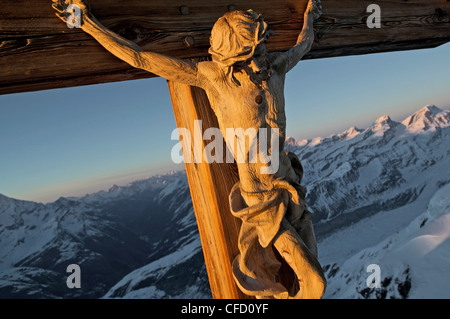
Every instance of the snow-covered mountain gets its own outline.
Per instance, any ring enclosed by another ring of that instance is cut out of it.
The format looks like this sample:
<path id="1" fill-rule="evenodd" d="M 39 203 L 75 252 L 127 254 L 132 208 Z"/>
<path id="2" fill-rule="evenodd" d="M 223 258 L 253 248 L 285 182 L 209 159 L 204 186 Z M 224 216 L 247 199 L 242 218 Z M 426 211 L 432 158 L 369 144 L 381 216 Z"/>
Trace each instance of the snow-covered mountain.
<path id="1" fill-rule="evenodd" d="M 353 225 L 344 231 L 335 233 L 321 242 L 321 247 L 325 254 L 323 259 L 330 262 L 326 267 L 329 282 L 325 298 L 437 298 L 450 298 L 448 287 L 450 283 L 448 272 L 450 265 L 450 183 L 440 189 L 431 199 L 426 210 L 411 220 L 408 215 L 402 216 L 406 225 L 396 232 L 389 231 L 382 227 L 391 221 L 392 214 L 402 213 L 398 211 L 383 212 Z M 367 231 L 371 234 L 376 232 L 385 237 L 375 244 L 356 252 L 352 245 L 354 241 L 366 240 L 360 236 Z M 378 265 L 380 272 L 380 288 L 369 288 L 367 284 L 369 277 L 373 272 L 369 265 Z M 342 252 L 339 256 L 331 250 L 339 244 L 343 245 L 338 250 Z M 350 245 L 343 249 L 344 245 Z"/>
<path id="2" fill-rule="evenodd" d="M 450 268 L 450 252 L 447 239 L 450 234 L 450 113 L 429 104 L 401 122 L 395 122 L 385 114 L 364 130 L 353 127 L 339 134 L 310 140 L 286 139 L 286 149 L 297 154 L 301 160 L 305 171 L 303 183 L 308 188 L 307 203 L 313 213 L 318 242 L 320 262 L 324 265 L 328 279 L 326 298 L 395 298 L 450 297 L 444 272 Z M 185 172 L 158 176 L 77 198 L 63 198 L 46 205 L 11 199 L 0 195 L 0 297 L 63 298 L 90 298 L 210 298 L 210 292 Z M 68 289 L 66 285 L 66 266 L 73 263 L 81 265 L 82 289 Z M 367 266 L 377 264 L 381 271 L 381 288 L 368 288 L 366 282 L 369 274 Z"/>
<path id="3" fill-rule="evenodd" d="M 413 114 L 400 123 L 392 120 L 386 115 L 381 116 L 368 128 L 363 130 L 353 127 L 342 133 L 323 138 L 299 141 L 291 139 L 287 141 L 287 148 L 296 153 L 301 160 L 305 171 L 304 182 L 308 190 L 307 201 L 314 213 L 315 227 L 318 236 L 319 258 L 325 267 L 329 282 L 324 298 L 419 298 L 423 297 L 450 298 L 450 294 L 443 285 L 447 280 L 439 280 L 439 276 L 444 275 L 442 269 L 450 269 L 450 250 L 445 250 L 446 239 L 450 234 L 450 224 L 444 224 L 450 213 L 450 111 L 443 111 L 433 105 L 428 105 Z M 383 287 L 376 289 L 367 287 L 366 280 L 369 276 L 367 268 L 372 263 L 380 266 Z"/>
<path id="4" fill-rule="evenodd" d="M 323 234 L 379 212 L 392 210 L 413 203 L 415 214 L 419 214 L 425 210 L 431 196 L 441 187 L 450 181 L 449 159 L 450 151 L 450 111 L 442 111 L 435 106 L 427 105 L 400 123 L 392 120 L 386 115 L 380 116 L 369 128 L 362 130 L 353 127 L 342 133 L 323 138 L 299 141 L 288 139 L 285 148 L 296 153 L 301 160 L 305 171 L 304 182 L 308 190 L 307 201 L 314 211 L 317 233 Z"/>
<path id="5" fill-rule="evenodd" d="M 63 198 L 46 205 L 16 200 L 0 196 L 0 298 L 54 298 L 58 297 L 71 298 L 100 298 L 116 283 L 125 276 L 136 269 L 175 252 L 191 241 L 190 257 L 197 261 L 198 268 L 186 273 L 187 269 L 179 269 L 179 278 L 166 289 L 172 293 L 180 293 L 188 286 L 190 279 L 186 274 L 200 274 L 204 281 L 203 286 L 207 288 L 207 283 L 200 245 L 185 172 L 156 176 L 121 187 L 115 185 L 111 189 L 79 198 Z M 66 280 L 70 273 L 66 272 L 67 266 L 74 263 L 80 265 L 82 282 L 81 289 L 67 289 Z M 163 281 L 162 286 L 170 283 Z"/>

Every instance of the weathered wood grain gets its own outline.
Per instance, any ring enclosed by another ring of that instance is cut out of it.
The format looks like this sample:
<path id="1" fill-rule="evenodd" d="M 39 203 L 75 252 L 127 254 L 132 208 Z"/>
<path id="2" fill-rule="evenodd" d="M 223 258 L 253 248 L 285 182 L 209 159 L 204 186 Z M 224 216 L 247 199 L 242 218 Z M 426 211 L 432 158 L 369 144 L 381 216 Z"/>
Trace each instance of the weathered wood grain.
<path id="1" fill-rule="evenodd" d="M 235 164 L 221 163 L 207 163 L 203 161 L 199 163 L 185 163 L 186 171 L 200 235 L 207 270 L 213 297 L 223 299 L 248 298 L 237 288 L 232 275 L 231 264 L 235 257 L 239 253 L 237 244 L 240 225 L 240 220 L 233 217 L 230 212 L 228 197 L 232 187 L 238 179 L 237 168 Z M 168 82 L 177 128 L 185 128 L 194 133 L 194 120 L 202 120 L 202 131 L 212 127 L 218 128 L 217 119 L 211 108 L 206 94 L 202 89 L 174 82 Z M 189 149 L 182 149 L 185 157 L 189 152 L 194 159 L 194 148 Z M 202 140 L 202 151 L 207 143 Z M 195 145 L 192 140 L 191 146 Z"/>
<path id="2" fill-rule="evenodd" d="M 88 35 L 77 29 L 70 29 L 55 16 L 49 0 L 36 0 L 24 2 L 13 0 L 2 0 L 0 15 L 0 94 L 145 78 L 153 75 L 141 70 L 134 69 L 110 54 Z M 303 14 L 308 0 L 284 0 L 272 1 L 238 0 L 229 1 L 217 0 L 187 0 L 183 1 L 149 0 L 89 0 L 93 13 L 104 25 L 123 36 L 137 43 L 145 49 L 181 58 L 207 57 L 211 27 L 218 17 L 230 9 L 253 9 L 263 14 L 275 33 L 268 42 L 269 50 L 284 51 L 294 44 L 303 24 Z M 450 40 L 450 2 L 446 0 L 369 0 L 323 0 L 323 15 L 316 25 L 316 39 L 312 50 L 305 59 L 435 47 Z M 382 28 L 369 30 L 365 22 L 369 14 L 365 10 L 370 3 L 378 3 L 382 11 Z"/>

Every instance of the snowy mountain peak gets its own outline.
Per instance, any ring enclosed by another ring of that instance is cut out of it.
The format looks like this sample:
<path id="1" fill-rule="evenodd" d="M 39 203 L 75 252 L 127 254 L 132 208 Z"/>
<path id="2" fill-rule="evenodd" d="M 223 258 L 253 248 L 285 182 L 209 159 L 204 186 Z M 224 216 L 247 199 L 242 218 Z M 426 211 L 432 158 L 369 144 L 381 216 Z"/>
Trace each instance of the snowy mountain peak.
<path id="1" fill-rule="evenodd" d="M 439 127 L 443 125 L 448 125 L 450 122 L 450 115 L 448 111 L 444 111 L 434 105 L 426 105 L 426 106 L 414 113 L 401 122 L 410 130 L 419 131 Z"/>
<path id="2" fill-rule="evenodd" d="M 391 121 L 390 117 L 386 114 L 385 114 L 381 116 L 375 120 L 375 123 L 383 123 L 383 124 L 388 122 Z"/>
<path id="3" fill-rule="evenodd" d="M 110 193 L 119 191 L 120 188 L 121 187 L 115 184 L 107 191 Z"/>
<path id="4" fill-rule="evenodd" d="M 66 206 L 69 207 L 78 203 L 75 197 L 59 197 L 56 201 L 48 204 L 49 205 L 56 207 Z"/>
<path id="5" fill-rule="evenodd" d="M 22 200 L 11 198 L 7 196 L 0 194 L 0 214 L 15 215 L 16 211 L 31 210 L 38 206 L 43 205 L 41 204 L 29 201 Z M 2 222 L 0 218 L 0 226 L 2 226 Z M 0 231 L 1 233 L 1 228 Z"/>
<path id="6" fill-rule="evenodd" d="M 371 128 L 372 131 L 383 130 L 391 128 L 397 125 L 398 125 L 398 123 L 392 120 L 389 116 L 385 114 L 375 120 L 372 125 Z"/>
<path id="7" fill-rule="evenodd" d="M 442 112 L 442 109 L 441 109 L 435 105 L 430 104 L 423 107 L 423 108 L 416 112 L 417 113 L 430 113 L 434 115 L 436 115 L 441 112 Z"/>
<path id="8" fill-rule="evenodd" d="M 338 137 L 348 139 L 350 139 L 356 136 L 362 132 L 363 130 L 360 129 L 354 126 L 351 127 L 345 131 L 339 134 L 338 133 Z"/>
<path id="9" fill-rule="evenodd" d="M 392 120 L 389 116 L 385 114 L 374 121 L 371 126 L 369 130 L 370 131 L 375 133 L 375 136 L 383 136 L 385 132 L 390 130 L 390 129 L 395 127 L 400 124 L 399 123 Z"/>
<path id="10" fill-rule="evenodd" d="M 306 139 L 298 140 L 292 137 L 287 137 L 285 141 L 285 146 L 303 146 L 307 144 L 308 142 L 308 140 Z"/>
<path id="11" fill-rule="evenodd" d="M 5 202 L 10 200 L 10 198 L 4 195 L 0 194 L 0 203 Z"/>
<path id="12" fill-rule="evenodd" d="M 6 196 L 2 194 L 0 194 L 0 206 L 6 204 L 12 204 L 18 202 L 27 202 L 22 200 L 16 199 Z"/>
<path id="13" fill-rule="evenodd" d="M 7 210 L 11 205 L 13 201 L 12 199 L 8 197 L 1 194 L 0 195 L 0 214 Z"/>

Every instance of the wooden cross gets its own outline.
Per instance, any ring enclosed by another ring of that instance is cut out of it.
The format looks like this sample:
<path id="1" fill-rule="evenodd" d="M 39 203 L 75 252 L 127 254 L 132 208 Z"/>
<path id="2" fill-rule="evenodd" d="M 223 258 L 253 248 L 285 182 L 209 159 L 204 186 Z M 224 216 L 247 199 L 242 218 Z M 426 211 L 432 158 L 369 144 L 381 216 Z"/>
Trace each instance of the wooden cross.
<path id="1" fill-rule="evenodd" d="M 116 58 L 81 30 L 67 28 L 54 14 L 51 0 L 34 0 L 20 5 L 14 0 L 3 0 L 0 12 L 0 94 L 4 94 L 145 78 L 155 76 L 147 72 L 132 67 Z M 208 57 L 210 31 L 215 21 L 227 11 L 238 9 L 252 9 L 263 15 L 269 26 L 275 33 L 266 44 L 271 51 L 285 51 L 294 44 L 302 27 L 307 0 L 229 0 L 189 0 L 181 1 L 151 0 L 90 0 L 93 14 L 109 29 L 140 45 L 143 49 L 185 59 L 200 59 Z M 322 0 L 323 15 L 315 25 L 316 34 L 313 49 L 304 59 L 308 59 L 436 47 L 450 40 L 450 1 L 444 0 Z M 237 243 L 240 221 L 231 215 L 227 196 L 238 177 L 237 170 L 234 164 L 185 163 L 213 298 L 247 298 L 236 286 L 231 271 L 231 263 L 238 252 Z M 203 128 L 219 127 L 204 90 L 175 82 L 168 82 L 177 126 L 194 131 L 194 120 L 202 120 Z M 381 28 L 369 28 L 366 20 L 371 14 L 367 9 L 370 4 L 377 4 L 381 10 Z"/>

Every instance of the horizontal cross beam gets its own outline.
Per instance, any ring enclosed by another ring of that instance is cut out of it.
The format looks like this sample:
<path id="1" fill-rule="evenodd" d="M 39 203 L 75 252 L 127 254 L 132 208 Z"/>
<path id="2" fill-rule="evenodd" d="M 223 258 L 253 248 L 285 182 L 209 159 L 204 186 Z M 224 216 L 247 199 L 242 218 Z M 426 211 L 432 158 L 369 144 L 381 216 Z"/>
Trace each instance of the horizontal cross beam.
<path id="1" fill-rule="evenodd" d="M 78 29 L 70 29 L 55 16 L 51 0 L 37 0 L 22 2 L 14 0 L 2 0 L 0 12 L 0 94 L 30 91 L 145 78 L 155 76 L 145 71 L 135 69 L 110 54 L 91 37 Z M 267 44 L 270 51 L 283 51 L 294 45 L 303 23 L 303 14 L 308 0 L 232 0 L 228 1 L 218 0 L 150 0 L 89 0 L 94 15 L 107 27 L 126 38 L 134 41 L 144 49 L 180 58 L 196 58 L 208 56 L 210 30 L 217 19 L 227 11 L 237 9 L 252 9 L 262 14 L 275 34 L 269 40 Z M 323 16 L 315 23 L 316 35 L 312 50 L 304 59 L 308 59 L 434 47 L 450 41 L 450 2 L 446 0 L 322 0 Z M 367 8 L 373 2 L 381 7 L 381 28 L 368 28 L 366 21 L 369 15 Z"/>

